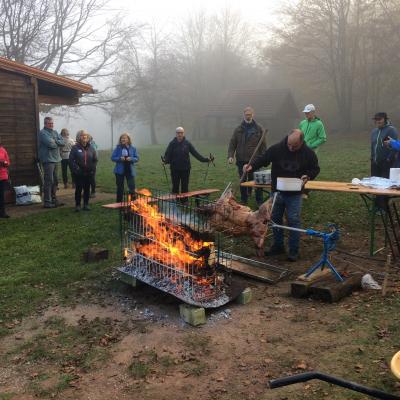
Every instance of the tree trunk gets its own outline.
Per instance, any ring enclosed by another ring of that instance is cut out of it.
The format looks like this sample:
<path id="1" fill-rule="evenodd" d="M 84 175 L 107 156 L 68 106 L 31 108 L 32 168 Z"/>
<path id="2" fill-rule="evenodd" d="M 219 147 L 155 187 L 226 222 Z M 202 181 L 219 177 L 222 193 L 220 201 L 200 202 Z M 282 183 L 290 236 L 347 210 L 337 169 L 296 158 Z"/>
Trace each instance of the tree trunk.
<path id="1" fill-rule="evenodd" d="M 158 143 L 157 137 L 156 134 L 155 123 L 155 119 L 153 115 L 151 115 L 150 118 L 150 126 L 151 144 L 153 145 L 157 145 Z"/>

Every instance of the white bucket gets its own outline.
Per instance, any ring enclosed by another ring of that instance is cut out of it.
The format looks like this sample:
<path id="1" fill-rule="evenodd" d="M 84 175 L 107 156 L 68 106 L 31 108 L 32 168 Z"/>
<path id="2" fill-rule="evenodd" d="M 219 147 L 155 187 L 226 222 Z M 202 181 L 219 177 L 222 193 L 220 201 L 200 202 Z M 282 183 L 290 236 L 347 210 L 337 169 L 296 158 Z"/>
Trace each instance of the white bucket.
<path id="1" fill-rule="evenodd" d="M 390 176 L 389 178 L 390 180 L 400 184 L 400 168 L 390 168 Z"/>
<path id="2" fill-rule="evenodd" d="M 303 182 L 301 179 L 297 178 L 288 178 L 278 177 L 277 180 L 277 184 L 276 189 L 279 191 L 300 191 L 302 190 Z"/>

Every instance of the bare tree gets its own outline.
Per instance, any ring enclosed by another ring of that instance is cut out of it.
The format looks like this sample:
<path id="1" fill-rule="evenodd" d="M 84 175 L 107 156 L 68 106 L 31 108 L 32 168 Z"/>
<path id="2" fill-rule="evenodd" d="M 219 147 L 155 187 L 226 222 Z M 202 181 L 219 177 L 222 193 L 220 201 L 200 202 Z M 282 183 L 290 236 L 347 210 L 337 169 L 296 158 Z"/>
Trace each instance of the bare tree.
<path id="1" fill-rule="evenodd" d="M 147 28 L 142 30 L 138 36 L 132 37 L 126 41 L 124 49 L 120 56 L 121 60 L 120 67 L 115 79 L 117 92 L 122 97 L 118 103 L 120 108 L 124 109 L 127 116 L 134 114 L 136 118 L 149 124 L 151 143 L 158 144 L 157 131 L 157 124 L 160 113 L 163 106 L 166 102 L 166 96 L 170 83 L 169 77 L 171 70 L 171 55 L 168 50 L 169 36 L 154 26 L 147 26 Z"/>
<path id="2" fill-rule="evenodd" d="M 122 18 L 117 14 L 107 11 L 107 1 L 101 0 L 0 0 L 0 54 L 10 59 L 56 73 L 62 73 L 81 80 L 91 77 L 102 77 L 110 74 L 110 66 L 115 62 L 119 47 L 125 36 L 128 29 L 122 22 Z M 108 14 L 108 21 L 100 22 Z"/>
<path id="3" fill-rule="evenodd" d="M 354 122 L 366 125 L 373 110 L 390 105 L 387 101 L 388 95 L 394 99 L 399 88 L 397 82 L 399 73 L 392 63 L 399 52 L 399 40 L 393 40 L 393 36 L 398 36 L 398 24 L 400 20 L 399 1 L 393 0 L 378 2 L 371 0 L 300 0 L 282 10 L 286 25 L 275 29 L 275 42 L 266 48 L 265 57 L 269 64 L 286 72 L 296 92 L 305 94 L 304 98 L 314 97 L 315 101 L 326 102 L 326 98 L 333 98 L 338 113 L 333 117 L 340 122 L 340 128 L 344 131 L 351 130 Z"/>

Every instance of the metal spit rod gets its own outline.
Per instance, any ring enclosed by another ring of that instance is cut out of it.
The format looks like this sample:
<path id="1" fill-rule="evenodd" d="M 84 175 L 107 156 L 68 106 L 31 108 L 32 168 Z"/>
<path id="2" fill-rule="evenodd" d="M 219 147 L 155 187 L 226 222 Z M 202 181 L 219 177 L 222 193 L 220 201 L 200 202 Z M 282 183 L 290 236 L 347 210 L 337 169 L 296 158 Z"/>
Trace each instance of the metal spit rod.
<path id="1" fill-rule="evenodd" d="M 312 230 L 309 230 L 298 228 L 281 225 L 275 224 L 273 221 L 271 224 L 272 229 L 273 228 L 284 229 L 292 231 L 294 231 L 302 233 L 308 233 Z"/>

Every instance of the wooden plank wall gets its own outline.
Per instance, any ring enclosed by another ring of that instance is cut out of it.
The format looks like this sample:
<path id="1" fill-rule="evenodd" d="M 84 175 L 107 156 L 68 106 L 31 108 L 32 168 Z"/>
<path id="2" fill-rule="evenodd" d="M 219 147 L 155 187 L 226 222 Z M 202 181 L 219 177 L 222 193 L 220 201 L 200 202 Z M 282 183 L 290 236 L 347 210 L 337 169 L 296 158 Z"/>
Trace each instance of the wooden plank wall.
<path id="1" fill-rule="evenodd" d="M 10 174 L 12 187 L 24 184 L 31 185 L 40 184 L 39 176 L 34 161 L 37 155 L 37 136 L 35 94 L 35 89 L 31 82 L 30 77 L 25 76 L 6 71 L 0 70 L 0 134 L 1 140 L 9 155 L 11 163 Z"/>

